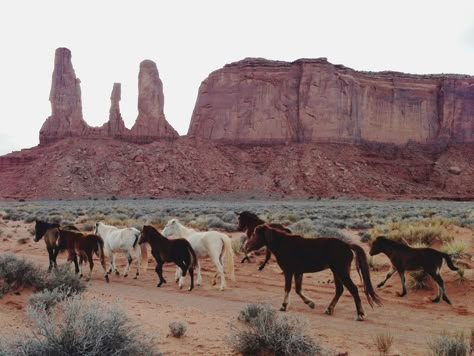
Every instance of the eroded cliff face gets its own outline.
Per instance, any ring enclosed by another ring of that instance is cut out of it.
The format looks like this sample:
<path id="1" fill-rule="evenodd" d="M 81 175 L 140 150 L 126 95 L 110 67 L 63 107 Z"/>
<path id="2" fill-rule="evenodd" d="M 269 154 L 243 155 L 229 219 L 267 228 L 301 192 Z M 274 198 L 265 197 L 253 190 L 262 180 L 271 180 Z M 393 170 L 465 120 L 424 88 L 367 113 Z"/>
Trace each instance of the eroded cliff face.
<path id="1" fill-rule="evenodd" d="M 201 85 L 188 133 L 191 136 L 214 140 L 239 143 L 294 142 L 374 142 L 396 144 L 404 144 L 410 141 L 420 143 L 474 142 L 474 77 L 455 75 L 414 75 L 392 72 L 359 72 L 343 66 L 332 64 L 323 59 L 302 59 L 291 63 L 258 59 L 248 59 L 227 65 L 223 68 L 212 73 Z"/>
<path id="2" fill-rule="evenodd" d="M 120 83 L 114 83 L 111 98 L 111 106 L 109 114 L 109 120 L 101 127 L 90 127 L 83 118 L 81 96 L 80 81 L 76 76 L 72 63 L 70 50 L 66 48 L 58 48 L 55 53 L 55 63 L 52 78 L 50 97 L 52 112 L 43 125 L 40 131 L 40 144 L 45 144 L 69 137 L 83 137 L 92 138 L 107 137 L 116 138 L 139 143 L 150 142 L 154 140 L 175 138 L 179 135 L 168 123 L 163 113 L 164 99 L 162 83 L 155 63 L 149 60 L 143 61 L 140 66 L 139 79 L 139 114 L 135 126 L 130 130 L 126 128 L 120 112 L 121 87 Z"/>

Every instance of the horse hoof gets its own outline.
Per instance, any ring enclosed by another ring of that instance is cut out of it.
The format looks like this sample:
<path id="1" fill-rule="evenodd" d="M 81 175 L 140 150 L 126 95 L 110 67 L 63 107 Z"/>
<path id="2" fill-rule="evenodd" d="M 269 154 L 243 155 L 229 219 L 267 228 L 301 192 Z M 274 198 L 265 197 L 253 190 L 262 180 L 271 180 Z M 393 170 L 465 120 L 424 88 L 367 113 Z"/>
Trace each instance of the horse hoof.
<path id="1" fill-rule="evenodd" d="M 129 274 L 124 274 L 123 278 L 124 277 L 125 279 L 128 275 Z"/>
<path id="2" fill-rule="evenodd" d="M 216 281 L 215 280 L 213 281 L 212 282 L 213 287 L 215 284 L 216 286 Z"/>
<path id="3" fill-rule="evenodd" d="M 440 300 L 440 298 L 438 297 L 436 298 L 431 299 L 431 302 L 436 303 L 438 303 Z"/>
<path id="4" fill-rule="evenodd" d="M 90 278 L 86 278 L 85 281 L 88 282 L 90 281 Z"/>
<path id="5" fill-rule="evenodd" d="M 312 309 L 316 308 L 315 307 L 315 303 L 311 301 L 306 304 Z"/>
<path id="6" fill-rule="evenodd" d="M 109 278 L 107 274 L 105 277 L 106 282 L 109 283 Z"/>
<path id="7" fill-rule="evenodd" d="M 324 314 L 328 315 L 332 315 L 333 313 L 330 309 L 326 309 L 324 312 Z"/>
<path id="8" fill-rule="evenodd" d="M 405 293 L 401 293 L 397 292 L 396 295 L 399 297 L 403 297 L 407 294 Z"/>
<path id="9" fill-rule="evenodd" d="M 378 283 L 377 288 L 381 288 L 383 285 L 384 284 L 379 284 Z"/>
<path id="10" fill-rule="evenodd" d="M 280 311 L 286 311 L 287 309 L 287 307 L 283 306 L 280 308 Z"/>
<path id="11" fill-rule="evenodd" d="M 118 276 L 120 275 L 119 271 L 115 271 L 115 275 Z"/>
<path id="12" fill-rule="evenodd" d="M 355 321 L 364 321 L 364 316 L 362 315 L 357 315 L 355 319 Z"/>
<path id="13" fill-rule="evenodd" d="M 192 291 L 193 289 L 194 288 L 190 287 L 189 286 L 188 291 Z"/>
<path id="14" fill-rule="evenodd" d="M 137 275 L 132 279 L 137 280 L 138 279 L 138 275 Z"/>

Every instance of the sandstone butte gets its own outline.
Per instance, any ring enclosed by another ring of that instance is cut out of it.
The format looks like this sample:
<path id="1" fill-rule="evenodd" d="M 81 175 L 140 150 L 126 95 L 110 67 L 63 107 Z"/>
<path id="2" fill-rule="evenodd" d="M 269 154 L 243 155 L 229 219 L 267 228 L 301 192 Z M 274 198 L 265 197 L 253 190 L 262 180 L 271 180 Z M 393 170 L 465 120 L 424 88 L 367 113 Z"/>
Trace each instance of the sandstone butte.
<path id="1" fill-rule="evenodd" d="M 109 119 L 102 127 L 90 127 L 83 118 L 81 96 L 80 81 L 76 76 L 72 63 L 70 50 L 66 48 L 57 48 L 55 55 L 55 59 L 50 96 L 52 112 L 43 125 L 40 131 L 40 144 L 50 143 L 68 137 L 110 137 L 140 143 L 147 143 L 159 139 L 172 139 L 179 136 L 167 121 L 163 112 L 164 102 L 163 87 L 156 64 L 150 60 L 144 60 L 140 65 L 138 86 L 139 90 L 138 99 L 138 116 L 134 125 L 130 130 L 126 128 L 120 113 L 119 103 L 121 98 L 121 88 L 120 83 L 114 83 L 111 98 L 111 105 Z"/>
<path id="2" fill-rule="evenodd" d="M 162 83 L 155 63 L 147 59 L 140 64 L 139 78 L 138 117 L 131 129 L 126 128 L 120 112 L 121 83 L 113 84 L 109 120 L 101 127 L 90 127 L 83 118 L 80 83 L 75 74 L 69 49 L 56 49 L 50 97 L 52 111 L 40 130 L 40 145 L 0 157 L 0 199 L 122 197 L 230 196 L 234 198 L 340 197 L 474 199 L 474 77 L 462 75 L 413 75 L 394 72 L 360 72 L 319 59 L 301 59 L 291 63 L 261 59 L 247 59 L 227 65 L 211 74 L 201 85 L 187 136 L 180 137 L 166 120 L 163 111 L 164 99 Z"/>
<path id="3" fill-rule="evenodd" d="M 227 65 L 212 73 L 201 85 L 189 128 L 188 135 L 205 139 L 241 143 L 318 142 L 356 143 L 361 142 L 372 142 L 402 145 L 411 142 L 427 144 L 474 142 L 474 77 L 461 75 L 412 75 L 394 72 L 362 72 L 329 63 L 325 58 L 296 60 L 292 63 L 251 58 Z"/>

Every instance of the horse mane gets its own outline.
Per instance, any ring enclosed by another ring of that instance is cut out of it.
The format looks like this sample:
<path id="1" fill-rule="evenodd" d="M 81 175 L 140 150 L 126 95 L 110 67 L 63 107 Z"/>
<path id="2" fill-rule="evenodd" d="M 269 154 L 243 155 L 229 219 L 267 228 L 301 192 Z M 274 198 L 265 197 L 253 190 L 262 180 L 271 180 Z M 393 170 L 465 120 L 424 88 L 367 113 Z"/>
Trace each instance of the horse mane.
<path id="1" fill-rule="evenodd" d="M 272 223 L 266 223 L 262 225 L 269 229 L 270 229 L 275 232 L 278 233 L 278 237 L 285 236 L 283 237 L 292 238 L 297 237 L 304 238 L 300 235 L 291 233 L 281 229 L 281 228 L 276 227 L 272 226 Z"/>
<path id="2" fill-rule="evenodd" d="M 144 228 L 145 229 L 150 233 L 152 238 L 161 239 L 168 239 L 160 233 L 156 228 L 151 225 L 145 225 Z"/>
<path id="3" fill-rule="evenodd" d="M 257 216 L 256 214 L 249 211 L 244 211 L 239 214 L 239 215 L 249 219 L 255 220 L 262 223 L 265 223 L 262 219 Z"/>
<path id="4" fill-rule="evenodd" d="M 376 240 L 381 242 L 386 246 L 388 246 L 392 248 L 401 249 L 406 249 L 411 247 L 402 242 L 387 238 L 388 237 L 383 236 L 379 236 Z"/>

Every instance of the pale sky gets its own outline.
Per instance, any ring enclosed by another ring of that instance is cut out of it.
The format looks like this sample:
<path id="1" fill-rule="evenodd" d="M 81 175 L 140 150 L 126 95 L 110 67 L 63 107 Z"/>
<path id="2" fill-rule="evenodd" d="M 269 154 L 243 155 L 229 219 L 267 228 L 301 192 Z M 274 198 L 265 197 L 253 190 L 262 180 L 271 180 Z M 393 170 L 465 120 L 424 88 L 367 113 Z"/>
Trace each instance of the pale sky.
<path id="1" fill-rule="evenodd" d="M 412 73 L 457 73 L 474 75 L 474 0 L 430 1 L 421 0 L 375 1 L 309 1 L 223 0 L 157 1 L 85 0 L 79 1 L 18 0 L 0 2 L 0 155 L 37 145 L 40 127 L 50 114 L 49 95 L 56 47 L 68 47 L 72 52 L 72 61 L 77 77 L 81 79 L 82 99 L 84 118 L 90 126 L 99 126 L 107 121 L 113 82 L 122 82 L 121 112 L 127 127 L 131 128 L 137 116 L 138 69 L 141 60 L 150 59 L 156 62 L 163 83 L 165 100 L 165 115 L 172 126 L 182 135 L 186 134 L 200 83 L 212 72 L 231 62 L 248 57 L 263 57 L 268 59 L 291 61 L 301 58 L 327 57 L 330 62 L 361 70 L 391 70 Z"/>

